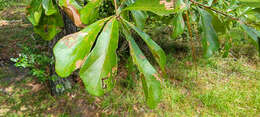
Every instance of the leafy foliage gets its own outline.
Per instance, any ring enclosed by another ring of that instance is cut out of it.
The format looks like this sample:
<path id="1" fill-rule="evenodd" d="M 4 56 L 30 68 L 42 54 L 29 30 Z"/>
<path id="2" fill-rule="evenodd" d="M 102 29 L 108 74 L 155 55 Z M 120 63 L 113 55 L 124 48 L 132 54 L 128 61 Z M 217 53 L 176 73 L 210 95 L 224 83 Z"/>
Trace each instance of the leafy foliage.
<path id="1" fill-rule="evenodd" d="M 112 89 L 114 85 L 113 77 L 116 75 L 118 58 L 116 52 L 118 46 L 119 34 L 123 33 L 130 48 L 130 54 L 133 62 L 137 67 L 141 74 L 142 83 L 147 105 L 151 108 L 155 108 L 160 101 L 161 96 L 161 85 L 160 87 L 161 76 L 147 59 L 135 41 L 131 33 L 133 31 L 139 35 L 149 48 L 155 59 L 159 65 L 163 73 L 165 74 L 166 55 L 160 46 L 153 41 L 150 36 L 144 32 L 146 22 L 149 16 L 156 14 L 162 17 L 167 16 L 174 16 L 172 21 L 173 29 L 172 37 L 176 38 L 180 35 L 184 34 L 186 27 L 192 24 L 199 25 L 199 29 L 202 29 L 202 45 L 204 49 L 205 57 L 209 57 L 220 48 L 220 44 L 218 40 L 218 32 L 223 33 L 230 33 L 227 29 L 231 29 L 235 26 L 232 24 L 240 25 L 252 39 L 255 45 L 259 48 L 260 42 L 260 34 L 256 29 L 248 27 L 245 22 L 246 16 L 239 19 L 210 7 L 215 6 L 221 7 L 228 3 L 236 5 L 240 3 L 244 4 L 251 11 L 257 12 L 256 5 L 258 1 L 239 0 L 242 2 L 233 1 L 225 1 L 221 0 L 217 1 L 210 0 L 204 5 L 192 0 L 190 2 L 183 0 L 115 0 L 113 4 L 115 8 L 115 14 L 97 21 L 99 15 L 98 11 L 104 1 L 102 0 L 90 0 L 87 5 L 83 6 L 79 5 L 75 0 L 58 0 L 59 3 L 53 0 L 33 0 L 28 10 L 28 18 L 35 27 L 35 32 L 39 34 L 44 40 L 51 40 L 56 34 L 60 32 L 63 25 L 62 18 L 59 12 L 58 6 L 67 14 L 77 27 L 83 28 L 82 30 L 76 33 L 64 37 L 55 46 L 54 51 L 56 62 L 56 72 L 62 77 L 67 77 L 77 69 L 80 69 L 80 76 L 84 83 L 86 90 L 91 94 L 95 96 L 101 96 Z M 220 14 L 229 17 L 228 19 L 219 20 Z M 190 28 L 187 28 L 189 32 L 193 33 Z M 183 18 L 184 11 L 187 17 Z M 255 23 L 253 20 L 249 23 Z M 185 20 L 187 25 L 184 24 Z M 136 24 L 135 26 L 132 22 Z"/>

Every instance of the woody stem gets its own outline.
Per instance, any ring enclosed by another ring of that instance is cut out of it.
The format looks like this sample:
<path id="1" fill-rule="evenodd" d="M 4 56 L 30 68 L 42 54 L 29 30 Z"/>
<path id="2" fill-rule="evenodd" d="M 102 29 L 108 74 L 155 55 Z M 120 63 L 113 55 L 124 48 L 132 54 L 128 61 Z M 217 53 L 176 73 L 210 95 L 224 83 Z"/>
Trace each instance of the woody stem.
<path id="1" fill-rule="evenodd" d="M 117 17 L 119 15 L 117 10 L 118 8 L 117 4 L 117 0 L 114 0 L 115 9 Z"/>

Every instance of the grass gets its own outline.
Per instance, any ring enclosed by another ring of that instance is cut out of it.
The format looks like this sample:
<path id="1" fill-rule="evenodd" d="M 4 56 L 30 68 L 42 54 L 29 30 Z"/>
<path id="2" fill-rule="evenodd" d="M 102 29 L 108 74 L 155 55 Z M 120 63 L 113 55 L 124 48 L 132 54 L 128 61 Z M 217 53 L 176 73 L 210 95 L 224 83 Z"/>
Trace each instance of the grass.
<path id="1" fill-rule="evenodd" d="M 76 115 L 80 116 L 84 115 L 85 111 L 89 114 L 92 112 L 101 116 L 154 116 L 206 116 L 245 116 L 252 117 L 259 116 L 260 112 L 260 81 L 259 77 L 260 71 L 256 71 L 255 66 L 250 64 L 246 58 L 242 58 L 235 60 L 231 58 L 225 58 L 214 57 L 208 60 L 200 60 L 197 68 L 198 72 L 196 79 L 196 70 L 191 68 L 187 69 L 187 57 L 180 61 L 170 56 L 168 56 L 169 61 L 174 61 L 174 63 L 168 62 L 168 71 L 170 74 L 170 78 L 162 81 L 161 83 L 163 87 L 163 97 L 161 102 L 156 109 L 152 110 L 146 107 L 140 79 L 138 78 L 134 79 L 135 86 L 128 88 L 121 83 L 125 81 L 125 77 L 118 77 L 116 88 L 102 97 L 93 97 L 86 93 L 82 85 L 78 84 L 71 90 L 59 97 L 52 97 L 47 89 L 44 85 L 40 84 L 42 88 L 36 92 L 33 92 L 30 84 L 38 85 L 37 80 L 30 78 L 24 80 L 7 87 L 13 88 L 12 96 L 4 96 L 0 98 L 0 103 L 5 103 L 0 108 L 6 108 L 7 104 L 10 110 L 5 114 L 10 115 L 14 113 L 34 116 L 41 115 L 69 116 Z M 174 73 L 186 73 L 184 74 L 176 74 Z"/>
<path id="2" fill-rule="evenodd" d="M 197 62 L 197 67 L 191 62 L 191 53 L 174 51 L 172 52 L 167 52 L 167 71 L 169 78 L 161 80 L 163 95 L 161 102 L 158 107 L 153 110 L 149 109 L 145 104 L 145 100 L 140 78 L 136 75 L 132 80 L 127 80 L 126 69 L 124 63 L 120 64 L 121 68 L 117 77 L 117 85 L 112 91 L 101 97 L 93 97 L 87 93 L 81 83 L 77 84 L 70 90 L 60 96 L 51 96 L 46 84 L 39 82 L 36 77 L 26 76 L 20 80 L 10 84 L 4 82 L 0 82 L 0 89 L 5 89 L 5 93 L 0 91 L 0 116 L 57 116 L 61 117 L 78 116 L 109 116 L 113 117 L 122 116 L 146 116 L 150 117 L 157 116 L 173 117 L 196 116 L 242 116 L 255 117 L 260 116 L 260 61 L 256 66 L 256 56 L 254 52 L 250 53 L 248 51 L 252 46 L 248 44 L 242 44 L 233 48 L 233 52 L 228 58 L 222 58 L 220 52 L 208 59 L 204 59 L 200 58 Z M 22 23 L 4 27 L 4 30 L 0 30 L 0 35 L 6 35 L 7 38 L 0 38 L 1 43 L 5 43 L 6 47 L 10 47 L 11 42 L 16 42 L 11 47 L 17 46 L 17 49 L 7 51 L 10 52 L 21 49 L 24 42 L 23 40 L 30 40 L 32 31 L 31 27 L 23 27 L 27 22 L 23 20 Z M 15 7 L 15 5 L 11 5 L 10 8 L 6 8 L 0 12 L 1 19 L 10 20 L 19 20 L 22 16 L 5 17 L 5 12 L 20 11 L 22 7 Z M 0 67 L 0 79 L 10 76 L 9 72 L 4 72 Z M 8 54 L 8 57 L 13 56 Z M 10 75 L 15 77 L 16 75 Z"/>

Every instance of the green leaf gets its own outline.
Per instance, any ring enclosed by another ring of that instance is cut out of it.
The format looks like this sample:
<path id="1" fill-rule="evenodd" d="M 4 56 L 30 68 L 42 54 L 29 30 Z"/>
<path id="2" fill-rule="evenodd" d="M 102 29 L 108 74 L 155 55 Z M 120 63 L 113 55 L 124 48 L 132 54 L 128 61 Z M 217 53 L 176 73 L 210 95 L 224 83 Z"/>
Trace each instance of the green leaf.
<path id="1" fill-rule="evenodd" d="M 254 9 L 253 9 L 246 13 L 247 18 L 247 20 L 248 18 L 247 23 L 249 23 L 253 22 L 257 25 L 259 26 L 255 26 L 256 28 L 260 26 L 260 8 L 256 8 Z"/>
<path id="2" fill-rule="evenodd" d="M 243 29 L 250 37 L 253 41 L 254 45 L 258 48 L 259 52 L 259 56 L 260 54 L 260 32 L 250 27 L 249 27 L 243 23 L 240 23 L 240 24 Z"/>
<path id="3" fill-rule="evenodd" d="M 55 64 L 56 73 L 61 77 L 68 77 L 72 72 L 81 67 L 81 65 L 85 62 L 86 58 L 90 51 L 100 31 L 103 27 L 104 23 L 109 19 L 105 19 L 98 21 L 93 24 L 90 25 L 81 31 L 67 36 L 58 41 L 54 48 Z"/>
<path id="4" fill-rule="evenodd" d="M 179 35 L 183 34 L 183 33 L 185 29 L 185 25 L 183 17 L 181 13 L 177 14 L 177 15 L 173 20 L 173 29 L 172 38 L 174 39 L 178 37 Z"/>
<path id="5" fill-rule="evenodd" d="M 199 10 L 201 17 L 201 25 L 203 30 L 202 35 L 202 42 L 205 54 L 205 57 L 209 57 L 212 56 L 213 53 L 219 49 L 219 45 L 218 38 L 217 34 L 213 27 L 212 22 L 212 17 L 208 12 L 204 10 L 199 8 Z"/>
<path id="6" fill-rule="evenodd" d="M 148 17 L 148 16 L 145 12 L 139 11 L 131 11 L 132 15 L 137 26 L 139 28 L 142 30 L 144 29 L 145 24 Z"/>
<path id="7" fill-rule="evenodd" d="M 139 29 L 143 30 L 147 19 L 148 18 L 148 14 L 147 16 L 146 12 L 140 11 L 138 10 L 134 11 L 136 10 L 131 10 L 131 13 L 136 24 Z M 128 0 L 126 3 L 128 6 L 136 2 L 133 0 Z"/>
<path id="8" fill-rule="evenodd" d="M 52 15 L 58 12 L 57 9 L 57 7 L 55 7 L 52 0 L 43 0 L 42 3 L 42 5 L 45 11 L 45 15 L 50 16 L 48 15 Z"/>
<path id="9" fill-rule="evenodd" d="M 222 34 L 226 33 L 226 24 L 220 20 L 216 13 L 212 12 L 211 10 L 207 10 L 207 12 L 211 14 L 212 18 L 212 24 L 216 32 L 220 33 L 224 33 Z"/>
<path id="10" fill-rule="evenodd" d="M 134 64 L 136 64 L 138 69 L 144 76 L 143 78 L 142 76 L 142 81 L 144 92 L 146 97 L 146 101 L 147 105 L 151 108 L 155 108 L 158 104 L 160 102 L 161 96 L 161 88 L 159 80 L 159 75 L 153 67 L 146 58 L 138 46 L 135 42 L 129 31 L 125 28 L 123 28 L 123 32 L 129 44 L 130 48 L 130 53 L 132 57 Z"/>
<path id="11" fill-rule="evenodd" d="M 113 18 L 106 24 L 102 32 L 98 38 L 97 42 L 94 48 L 87 58 L 80 71 L 80 76 L 83 81 L 87 91 L 91 94 L 97 96 L 101 96 L 107 91 L 111 90 L 112 86 L 113 86 L 112 79 L 116 72 L 117 68 L 117 59 L 116 50 L 118 46 L 119 31 L 118 26 L 118 22 L 116 18 Z"/>
<path id="12" fill-rule="evenodd" d="M 161 47 L 155 42 L 150 38 L 150 36 L 145 33 L 134 25 L 129 22 L 125 20 L 124 21 L 126 24 L 128 26 L 135 30 L 140 36 L 148 46 L 150 50 L 155 58 L 157 62 L 160 66 L 160 67 L 163 72 L 164 73 L 165 73 L 166 57 L 165 53 Z"/>
<path id="13" fill-rule="evenodd" d="M 166 0 L 138 0 L 133 4 L 124 9 L 127 10 L 136 10 L 149 11 L 155 13 L 155 14 L 163 16 L 164 15 L 168 15 L 174 13 L 174 4 L 171 0 L 171 2 L 167 2 Z"/>
<path id="14" fill-rule="evenodd" d="M 260 1 L 258 0 L 239 0 L 241 3 L 246 5 L 252 7 L 260 8 Z"/>
<path id="15" fill-rule="evenodd" d="M 32 0 L 30 4 L 27 8 L 28 15 L 27 16 L 28 20 L 35 26 L 37 26 L 39 24 L 42 14 L 43 11 L 41 3 L 42 3 L 42 0 Z"/>
<path id="16" fill-rule="evenodd" d="M 50 16 L 41 16 L 44 18 L 41 18 L 39 25 L 34 27 L 34 32 L 38 34 L 45 40 L 52 40 L 56 35 L 57 34 L 60 32 L 62 27 L 64 26 L 62 16 L 58 13 L 55 14 Z"/>
<path id="17" fill-rule="evenodd" d="M 89 24 L 93 23 L 96 19 L 98 16 L 99 6 L 101 5 L 102 1 L 103 0 L 93 0 L 89 2 L 88 3 L 82 10 L 81 8 L 80 14 L 80 18 L 83 23 L 88 25 Z"/>

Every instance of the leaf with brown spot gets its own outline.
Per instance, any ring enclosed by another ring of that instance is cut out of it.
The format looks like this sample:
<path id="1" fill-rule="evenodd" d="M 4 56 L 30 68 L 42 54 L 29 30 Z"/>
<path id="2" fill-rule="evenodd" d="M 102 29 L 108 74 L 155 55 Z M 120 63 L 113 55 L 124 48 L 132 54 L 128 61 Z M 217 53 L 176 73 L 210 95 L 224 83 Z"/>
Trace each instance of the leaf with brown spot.
<path id="1" fill-rule="evenodd" d="M 106 24 L 103 30 L 100 34 L 98 38 L 95 46 L 92 51 L 87 58 L 85 62 L 80 70 L 80 76 L 83 81 L 87 91 L 91 94 L 96 96 L 100 96 L 104 95 L 105 92 L 110 91 L 113 87 L 114 84 L 113 79 L 113 74 L 111 74 L 113 68 L 117 67 L 117 59 L 116 50 L 118 46 L 119 32 L 118 22 L 116 18 L 117 17 L 114 17 Z M 103 78 L 107 78 L 107 80 L 102 80 Z M 104 86 L 106 87 L 104 90 Z"/>
<path id="2" fill-rule="evenodd" d="M 78 60 L 76 63 L 76 69 L 80 68 L 85 61 L 83 60 Z"/>
<path id="3" fill-rule="evenodd" d="M 160 4 L 164 4 L 165 8 L 169 10 L 170 10 L 174 9 L 174 1 L 176 0 L 169 0 L 171 1 L 164 0 L 160 0 Z"/>
<path id="4" fill-rule="evenodd" d="M 96 38 L 100 31 L 103 27 L 104 23 L 110 18 L 107 18 L 96 22 L 95 23 L 90 25 L 81 31 L 67 36 L 63 38 L 55 45 L 54 49 L 55 61 L 55 68 L 58 75 L 62 77 L 66 77 L 70 75 L 73 71 L 81 67 L 82 65 L 86 60 L 87 56 L 89 53 L 94 43 Z"/>
<path id="5" fill-rule="evenodd" d="M 81 27 L 82 28 L 86 26 L 82 23 L 82 22 L 80 18 L 80 10 L 82 9 L 75 0 L 60 0 L 59 3 L 59 4 L 62 8 L 66 14 L 67 14 L 77 27 Z"/>

